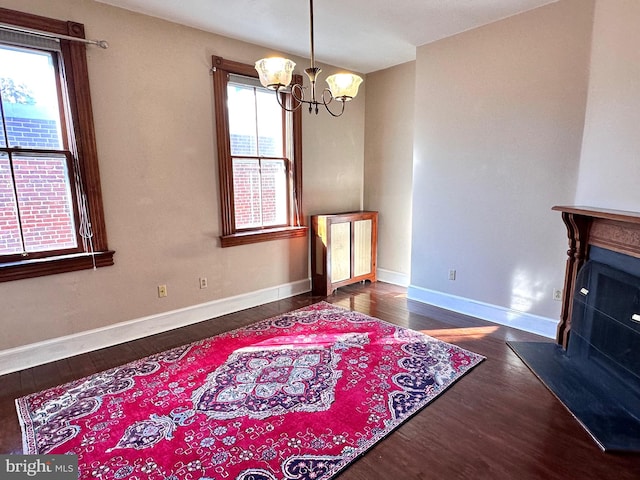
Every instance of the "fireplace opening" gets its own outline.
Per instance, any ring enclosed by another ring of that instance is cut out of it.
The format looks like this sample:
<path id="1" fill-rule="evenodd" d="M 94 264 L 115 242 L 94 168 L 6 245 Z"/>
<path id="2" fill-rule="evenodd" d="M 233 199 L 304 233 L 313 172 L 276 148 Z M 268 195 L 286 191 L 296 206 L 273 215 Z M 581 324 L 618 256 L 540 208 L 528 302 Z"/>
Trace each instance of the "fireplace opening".
<path id="1" fill-rule="evenodd" d="M 599 383 L 608 387 L 612 398 L 618 401 L 633 415 L 640 418 L 640 259 L 593 246 L 590 252 L 590 259 L 579 271 L 573 298 L 572 328 L 567 349 L 567 356 L 586 375 L 590 376 Z"/>
<path id="2" fill-rule="evenodd" d="M 566 350 L 560 345 L 548 342 L 508 342 L 512 349 L 578 420 L 604 451 L 640 451 L 640 259 L 600 247 L 591 246 L 588 260 L 579 270 L 574 283 L 570 334 Z"/>

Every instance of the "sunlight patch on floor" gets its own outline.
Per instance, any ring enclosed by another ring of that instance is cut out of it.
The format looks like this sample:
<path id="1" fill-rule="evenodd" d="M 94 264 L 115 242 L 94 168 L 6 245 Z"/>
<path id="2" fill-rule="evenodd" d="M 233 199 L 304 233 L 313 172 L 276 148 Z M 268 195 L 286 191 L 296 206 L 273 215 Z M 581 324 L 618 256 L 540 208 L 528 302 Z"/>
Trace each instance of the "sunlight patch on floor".
<path id="1" fill-rule="evenodd" d="M 421 333 L 434 337 L 447 342 L 455 342 L 456 340 L 467 339 L 480 339 L 485 337 L 496 331 L 501 327 L 497 326 L 484 326 L 482 327 L 459 328 L 445 329 L 421 330 Z"/>

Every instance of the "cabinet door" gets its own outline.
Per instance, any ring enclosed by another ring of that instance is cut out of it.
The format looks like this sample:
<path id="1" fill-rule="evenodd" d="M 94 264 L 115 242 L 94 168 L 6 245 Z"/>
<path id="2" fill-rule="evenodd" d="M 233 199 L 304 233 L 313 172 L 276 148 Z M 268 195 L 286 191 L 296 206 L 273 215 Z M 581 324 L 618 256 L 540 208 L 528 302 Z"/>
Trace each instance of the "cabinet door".
<path id="1" fill-rule="evenodd" d="M 331 283 L 336 283 L 351 278 L 351 233 L 350 222 L 345 222 L 341 223 L 331 223 L 330 242 Z"/>
<path id="2" fill-rule="evenodd" d="M 372 270 L 372 219 L 364 219 L 362 220 L 357 220 L 353 222 L 354 228 L 354 269 L 353 276 L 356 277 L 369 274 Z"/>

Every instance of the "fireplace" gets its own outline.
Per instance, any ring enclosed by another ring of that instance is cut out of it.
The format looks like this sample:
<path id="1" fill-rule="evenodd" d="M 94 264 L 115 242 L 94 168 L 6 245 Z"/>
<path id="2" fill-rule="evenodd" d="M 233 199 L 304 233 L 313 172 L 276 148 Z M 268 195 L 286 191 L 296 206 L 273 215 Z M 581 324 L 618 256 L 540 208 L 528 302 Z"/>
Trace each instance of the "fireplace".
<path id="1" fill-rule="evenodd" d="M 555 344 L 547 342 L 508 342 L 512 349 L 569 410 L 591 435 L 603 450 L 640 451 L 640 213 L 626 212 L 579 207 L 554 207 L 562 216 L 568 232 L 569 244 L 561 317 Z"/>
<path id="2" fill-rule="evenodd" d="M 590 260 L 580 269 L 576 283 L 572 319 L 573 328 L 568 342 L 567 355 L 574 360 L 594 364 L 592 369 L 595 373 L 622 383 L 634 391 L 635 395 L 640 395 L 640 259 L 621 254 L 593 246 L 590 251 Z"/>

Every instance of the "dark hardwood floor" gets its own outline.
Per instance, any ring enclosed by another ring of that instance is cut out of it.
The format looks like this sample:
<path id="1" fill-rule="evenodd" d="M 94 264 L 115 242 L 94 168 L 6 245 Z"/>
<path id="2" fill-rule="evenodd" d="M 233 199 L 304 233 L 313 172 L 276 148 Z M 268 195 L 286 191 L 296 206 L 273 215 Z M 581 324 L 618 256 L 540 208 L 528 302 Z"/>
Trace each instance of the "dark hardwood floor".
<path id="1" fill-rule="evenodd" d="M 640 479 L 640 455 L 603 453 L 566 409 L 538 380 L 505 344 L 507 340 L 548 340 L 537 336 L 407 300 L 405 289 L 381 283 L 370 285 L 354 285 L 342 288 L 325 300 L 402 326 L 412 328 L 484 355 L 487 359 L 338 476 L 339 480 L 403 479 Z M 135 341 L 7 375 L 0 377 L 0 453 L 21 453 L 21 435 L 14 404 L 15 398 L 128 362 L 144 356 L 210 336 L 322 300 L 309 294 L 298 296 Z"/>

